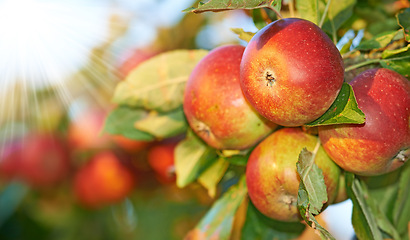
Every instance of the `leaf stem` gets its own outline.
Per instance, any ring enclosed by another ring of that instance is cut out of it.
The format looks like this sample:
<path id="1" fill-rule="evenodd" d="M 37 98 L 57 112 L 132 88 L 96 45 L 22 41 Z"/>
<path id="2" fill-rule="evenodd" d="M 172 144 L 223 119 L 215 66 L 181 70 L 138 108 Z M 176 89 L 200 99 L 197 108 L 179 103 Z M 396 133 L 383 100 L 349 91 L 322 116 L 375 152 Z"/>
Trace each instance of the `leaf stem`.
<path id="1" fill-rule="evenodd" d="M 315 147 L 313 151 L 312 152 L 312 161 L 314 162 L 314 160 L 316 157 L 318 151 L 321 145 L 321 142 L 319 138 L 317 138 L 317 142 Z M 309 164 L 309 165 L 306 171 L 304 172 L 306 173 L 303 177 L 303 181 L 305 182 L 309 172 L 310 172 L 311 168 L 313 167 L 314 163 L 312 164 Z"/>
<path id="2" fill-rule="evenodd" d="M 353 65 L 350 66 L 345 69 L 345 72 L 348 72 L 355 69 L 365 66 L 370 64 L 377 63 L 385 61 L 393 61 L 406 59 L 410 58 L 410 56 L 404 56 L 402 57 L 391 58 L 385 59 L 374 59 L 366 61 Z"/>
<path id="3" fill-rule="evenodd" d="M 325 9 L 321 18 L 320 22 L 318 26 L 319 26 L 321 29 L 323 25 L 327 15 L 328 11 L 331 1 L 332 0 L 328 0 L 326 4 Z M 318 5 L 317 7 L 319 8 Z"/>
<path id="4" fill-rule="evenodd" d="M 270 6 L 269 5 L 269 9 L 275 12 L 277 16 L 279 19 L 283 19 L 283 17 L 280 13 L 280 12 L 275 9 L 274 7 Z"/>

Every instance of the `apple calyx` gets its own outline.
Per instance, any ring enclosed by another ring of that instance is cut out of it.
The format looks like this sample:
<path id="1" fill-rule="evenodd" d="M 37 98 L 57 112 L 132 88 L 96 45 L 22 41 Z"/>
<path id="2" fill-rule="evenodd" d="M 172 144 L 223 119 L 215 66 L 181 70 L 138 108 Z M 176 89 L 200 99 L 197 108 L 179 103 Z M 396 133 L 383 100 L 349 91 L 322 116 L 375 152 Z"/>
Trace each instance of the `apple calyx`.
<path id="1" fill-rule="evenodd" d="M 208 125 L 201 121 L 197 120 L 195 126 L 196 126 L 196 130 L 199 132 L 205 133 L 208 137 L 213 138 L 214 138 L 214 136 L 211 131 L 210 127 Z"/>
<path id="2" fill-rule="evenodd" d="M 399 150 L 401 151 L 392 159 L 393 162 L 396 161 L 403 163 L 404 163 L 409 160 L 410 156 L 410 148 L 406 148 L 408 149 Z"/>
<path id="3" fill-rule="evenodd" d="M 267 85 L 265 86 L 273 87 L 271 86 L 275 83 L 273 82 L 276 82 L 276 79 L 272 71 L 267 70 L 264 75 L 265 77 L 266 82 L 267 80 Z"/>

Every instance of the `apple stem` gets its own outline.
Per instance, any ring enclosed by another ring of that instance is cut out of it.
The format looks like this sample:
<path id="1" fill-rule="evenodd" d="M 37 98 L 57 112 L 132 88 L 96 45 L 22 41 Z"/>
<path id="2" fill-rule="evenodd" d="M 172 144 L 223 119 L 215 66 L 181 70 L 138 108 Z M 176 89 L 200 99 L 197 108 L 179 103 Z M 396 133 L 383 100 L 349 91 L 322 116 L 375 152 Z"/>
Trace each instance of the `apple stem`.
<path id="1" fill-rule="evenodd" d="M 331 2 L 331 0 L 328 0 L 326 4 L 325 9 L 322 16 L 318 26 L 319 26 L 321 29 L 323 25 L 328 12 L 329 7 Z"/>

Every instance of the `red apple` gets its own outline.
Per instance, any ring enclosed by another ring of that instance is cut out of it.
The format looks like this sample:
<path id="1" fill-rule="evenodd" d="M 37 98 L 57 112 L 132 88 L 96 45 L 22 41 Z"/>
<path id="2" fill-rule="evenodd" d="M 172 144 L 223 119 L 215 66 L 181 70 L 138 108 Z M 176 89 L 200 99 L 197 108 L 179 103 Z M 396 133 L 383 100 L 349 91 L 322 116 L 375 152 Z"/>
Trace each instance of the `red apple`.
<path id="1" fill-rule="evenodd" d="M 149 164 L 155 172 L 158 180 L 162 183 L 170 183 L 175 182 L 176 178 L 175 171 L 175 166 L 174 164 L 175 160 L 174 156 L 175 148 L 178 143 L 176 142 L 170 142 L 168 143 L 159 143 L 149 148 L 147 156 Z"/>
<path id="2" fill-rule="evenodd" d="M 296 168 L 296 163 L 302 149 L 306 147 L 309 151 L 313 151 L 318 142 L 318 138 L 304 132 L 299 128 L 282 128 L 269 136 L 256 146 L 249 158 L 246 169 L 246 179 L 248 190 L 248 194 L 252 202 L 259 211 L 265 215 L 271 218 L 282 221 L 299 221 L 300 217 L 297 208 L 297 197 L 300 180 Z M 336 196 L 339 182 L 340 170 L 336 164 L 331 160 L 321 146 L 316 155 L 315 162 L 323 172 L 325 184 L 326 184 L 328 197 L 328 203 L 332 203 Z"/>
<path id="3" fill-rule="evenodd" d="M 93 158 L 77 171 L 74 180 L 74 191 L 79 201 L 84 205 L 91 208 L 96 208 L 115 203 L 122 200 L 131 193 L 135 185 L 135 178 L 131 169 L 120 161 L 115 154 L 109 151 L 97 153 Z"/>
<path id="4" fill-rule="evenodd" d="M 272 131 L 277 126 L 261 117 L 250 105 L 244 97 L 239 84 L 239 69 L 244 47 L 239 45 L 229 45 L 216 48 L 199 62 L 192 72 L 186 86 L 183 106 L 186 117 L 193 131 L 209 145 L 218 149 L 245 149 L 251 147 Z"/>
<path id="5" fill-rule="evenodd" d="M 113 135 L 112 138 L 115 143 L 122 149 L 128 153 L 134 154 L 139 152 L 149 147 L 151 143 L 150 141 L 142 141 L 130 139 L 124 136 L 120 135 Z"/>
<path id="6" fill-rule="evenodd" d="M 66 178 L 70 170 L 70 164 L 69 153 L 63 141 L 58 136 L 47 134 L 31 134 L 24 138 L 22 145 L 22 150 L 20 154 L 20 169 L 19 171 L 21 178 L 34 187 L 42 187 L 53 186 Z"/>
<path id="7" fill-rule="evenodd" d="M 325 33 L 316 25 L 306 20 L 294 18 L 276 20 L 262 29 L 254 36 L 248 44 L 242 57 L 240 82 L 244 95 L 256 110 L 264 117 L 280 125 L 287 126 L 299 126 L 312 121 L 323 115 L 335 100 L 340 90 L 344 80 L 344 69 L 342 57 L 333 43 Z"/>
<path id="8" fill-rule="evenodd" d="M 22 144 L 20 140 L 17 141 L 15 140 L 11 141 L 7 141 L 6 143 L 2 143 L 2 145 L 0 148 L 0 179 L 9 180 L 18 177 L 21 163 Z"/>
<path id="9" fill-rule="evenodd" d="M 327 153 L 338 165 L 347 171 L 360 175 L 372 176 L 390 172 L 401 166 L 408 160 L 410 153 L 410 84 L 408 80 L 399 74 L 391 70 L 382 68 L 380 69 L 372 69 L 364 71 L 351 82 L 359 107 L 364 113 L 366 117 L 366 123 L 359 125 L 335 125 L 319 127 L 319 136 Z"/>

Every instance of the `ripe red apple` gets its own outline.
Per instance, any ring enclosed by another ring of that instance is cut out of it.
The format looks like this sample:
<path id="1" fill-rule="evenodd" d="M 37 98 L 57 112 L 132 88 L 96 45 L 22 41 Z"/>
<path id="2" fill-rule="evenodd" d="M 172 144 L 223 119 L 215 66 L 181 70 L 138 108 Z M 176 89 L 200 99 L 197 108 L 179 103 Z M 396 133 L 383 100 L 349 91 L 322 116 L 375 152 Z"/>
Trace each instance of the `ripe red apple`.
<path id="1" fill-rule="evenodd" d="M 53 186 L 66 178 L 70 170 L 70 164 L 69 153 L 65 144 L 58 136 L 47 134 L 31 134 L 24 138 L 20 155 L 20 166 L 19 173 L 22 179 L 32 186 L 37 187 L 42 187 Z"/>
<path id="2" fill-rule="evenodd" d="M 20 166 L 21 160 L 22 144 L 20 140 L 11 140 L 13 141 L 8 141 L 4 143 L 0 147 L 0 179 L 9 180 L 13 179 L 18 177 L 19 173 Z"/>
<path id="3" fill-rule="evenodd" d="M 165 184 L 167 183 L 171 183 L 175 182 L 176 178 L 175 171 L 175 166 L 174 164 L 175 160 L 174 156 L 175 148 L 178 143 L 176 142 L 170 142 L 168 143 L 159 143 L 149 148 L 147 156 L 149 164 L 155 172 L 157 177 L 158 181 Z"/>
<path id="4" fill-rule="evenodd" d="M 77 171 L 74 180 L 74 190 L 78 199 L 85 207 L 96 208 L 121 201 L 123 199 L 132 191 L 135 185 L 135 178 L 131 169 L 120 161 L 115 154 L 109 151 L 97 153 L 93 158 Z"/>
<path id="5" fill-rule="evenodd" d="M 382 68 L 380 69 L 370 69 L 363 72 L 359 75 L 351 82 L 359 107 L 364 113 L 366 117 L 366 123 L 359 125 L 335 125 L 319 127 L 319 136 L 322 142 L 324 148 L 329 155 L 339 166 L 348 171 L 361 175 L 377 175 L 393 171 L 404 164 L 408 160 L 410 153 L 410 84 L 408 80 L 399 74 L 391 70 Z"/>
<path id="6" fill-rule="evenodd" d="M 251 106 L 246 100 L 239 85 L 239 69 L 244 47 L 239 45 L 229 45 L 216 48 L 199 62 L 192 72 L 186 86 L 183 105 L 185 114 L 189 124 L 195 133 L 199 136 L 209 145 L 218 149 L 245 149 L 250 147 L 255 144 L 272 131 L 277 126 L 261 117 Z"/>
<path id="7" fill-rule="evenodd" d="M 264 117 L 280 125 L 287 126 L 299 126 L 312 121 L 323 115 L 335 100 L 340 90 L 344 80 L 344 69 L 342 57 L 333 43 L 325 33 L 316 25 L 306 20 L 294 18 L 276 20 L 262 29 L 250 40 L 243 55 L 241 65 L 240 82 L 244 95 L 256 110 Z"/>
<path id="8" fill-rule="evenodd" d="M 248 194 L 252 202 L 260 212 L 269 217 L 277 220 L 290 222 L 300 220 L 300 216 L 297 208 L 297 197 L 300 180 L 296 168 L 296 163 L 302 149 L 306 147 L 309 151 L 313 151 L 318 141 L 318 137 L 307 134 L 299 128 L 282 128 L 269 136 L 256 146 L 249 158 L 246 169 L 246 179 L 248 190 Z M 340 170 L 336 164 L 331 160 L 322 147 L 319 147 L 315 160 L 315 162 L 323 172 L 325 184 L 326 184 L 328 197 L 328 203 L 332 203 L 336 196 L 338 189 Z"/>

